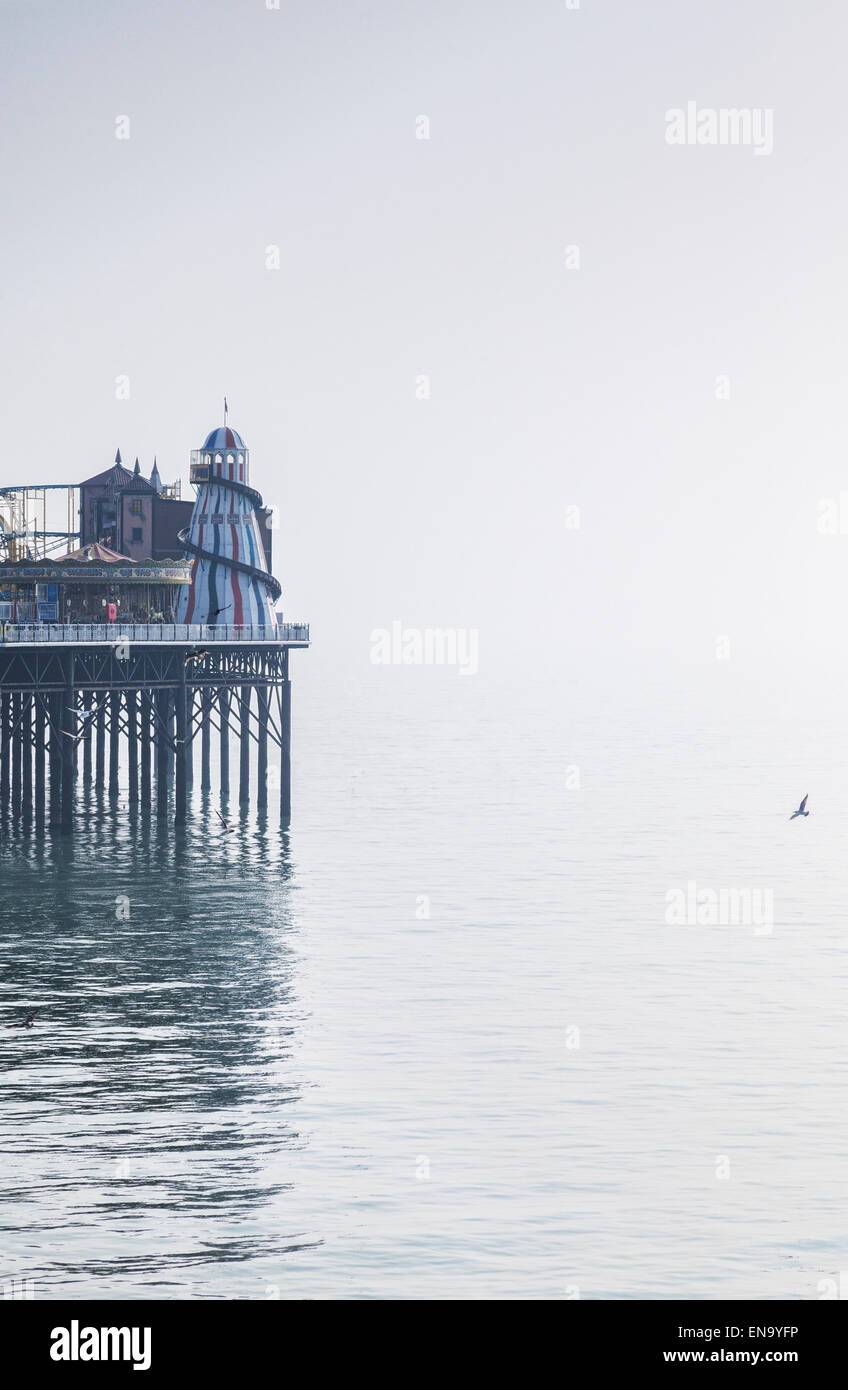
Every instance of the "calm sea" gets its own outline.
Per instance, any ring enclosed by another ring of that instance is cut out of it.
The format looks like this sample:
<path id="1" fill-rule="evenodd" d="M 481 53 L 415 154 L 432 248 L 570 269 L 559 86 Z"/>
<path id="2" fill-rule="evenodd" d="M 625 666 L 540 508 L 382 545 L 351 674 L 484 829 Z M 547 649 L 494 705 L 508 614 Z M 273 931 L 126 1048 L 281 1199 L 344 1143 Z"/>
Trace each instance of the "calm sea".
<path id="1" fill-rule="evenodd" d="M 234 806 L 228 834 L 197 789 L 186 831 L 146 823 L 82 790 L 76 838 L 36 838 L 3 825 L 0 1024 L 40 1009 L 31 1030 L 0 1028 L 0 1283 L 45 1298 L 712 1298 L 817 1298 L 848 1267 L 846 1082 L 848 749 L 842 728 L 729 710 L 727 701 L 660 708 L 653 698 L 590 699 L 568 685 L 517 689 L 448 671 L 374 671 L 367 680 L 319 678 L 306 657 L 295 665 L 293 822 L 288 832 Z M 669 919 L 669 906 L 696 893 L 705 921 Z M 738 890 L 731 920 L 721 920 L 720 891 Z M 788 814 L 808 791 L 811 817 L 789 823 Z"/>

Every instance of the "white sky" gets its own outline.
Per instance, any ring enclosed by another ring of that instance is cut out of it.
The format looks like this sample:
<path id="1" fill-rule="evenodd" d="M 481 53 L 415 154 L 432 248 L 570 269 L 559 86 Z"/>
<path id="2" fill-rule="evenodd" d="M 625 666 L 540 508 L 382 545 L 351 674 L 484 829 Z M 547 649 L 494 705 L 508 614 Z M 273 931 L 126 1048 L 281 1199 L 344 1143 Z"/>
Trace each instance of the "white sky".
<path id="1" fill-rule="evenodd" d="M 800 673 L 828 684 L 848 676 L 844 614 L 848 559 L 848 496 L 843 537 L 817 533 L 817 503 L 848 488 L 845 335 L 848 127 L 843 88 L 848 9 L 836 0 L 586 1 L 574 12 L 560 0 L 461 0 L 286 3 L 269 12 L 263 0 L 5 3 L 1 4 L 3 324 L 1 373 L 9 482 L 79 480 L 122 456 L 187 479 L 189 452 L 219 420 L 222 394 L 251 450 L 253 483 L 284 512 L 275 561 L 288 616 L 313 620 L 317 660 L 367 664 L 370 629 L 392 623 L 479 628 L 483 669 L 516 663 L 532 674 L 588 672 L 605 683 L 714 668 L 716 635 L 730 635 L 734 678 L 766 691 Z M 689 102 L 774 109 L 775 153 L 763 159 L 747 148 L 669 148 L 664 112 Z M 415 400 L 416 374 L 431 376 L 432 400 Z M 129 375 L 131 400 L 115 401 L 115 376 Z M 582 269 L 565 269 L 566 245 L 579 244 Z M 731 400 L 715 400 L 715 377 L 730 376 Z M 280 246 L 281 270 L 265 269 L 266 246 Z M 581 507 L 581 530 L 566 529 L 568 505 Z M 117 116 L 130 116 L 130 140 L 115 139 Z M 431 140 L 415 140 L 415 120 L 429 117 Z"/>

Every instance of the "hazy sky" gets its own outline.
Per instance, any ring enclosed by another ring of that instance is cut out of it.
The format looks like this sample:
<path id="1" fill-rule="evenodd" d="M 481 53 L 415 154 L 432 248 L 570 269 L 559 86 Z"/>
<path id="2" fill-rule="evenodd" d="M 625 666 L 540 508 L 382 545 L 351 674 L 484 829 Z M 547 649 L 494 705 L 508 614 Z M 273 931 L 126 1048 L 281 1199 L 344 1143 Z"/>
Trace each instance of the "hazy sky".
<path id="1" fill-rule="evenodd" d="M 108 465 L 116 450 L 187 480 L 189 452 L 220 419 L 222 395 L 251 450 L 253 483 L 283 512 L 275 559 L 288 616 L 312 619 L 317 660 L 368 666 L 370 629 L 392 623 L 480 628 L 481 669 L 600 673 L 605 680 L 715 666 L 716 637 L 729 636 L 733 677 L 769 688 L 792 669 L 848 676 L 845 607 L 848 576 L 848 496 L 842 536 L 819 534 L 817 504 L 848 489 L 846 277 L 848 122 L 843 91 L 848 12 L 841 0 L 584 1 L 573 11 L 561 0 L 289 2 L 269 11 L 264 0 L 146 0 L 142 3 L 4 0 L 2 4 L 3 373 L 7 481 L 80 479 Z M 687 104 L 773 110 L 774 153 L 760 158 L 751 147 L 669 147 L 664 113 Z M 115 400 L 115 378 L 128 375 L 130 400 Z M 430 377 L 431 399 L 416 399 L 418 376 Z M 565 247 L 579 246 L 580 269 L 568 269 Z M 266 268 L 267 247 L 279 247 L 280 269 Z M 118 117 L 129 117 L 130 139 L 116 139 Z M 729 399 L 716 399 L 717 377 L 729 377 Z M 416 139 L 418 117 L 428 117 L 430 139 Z"/>

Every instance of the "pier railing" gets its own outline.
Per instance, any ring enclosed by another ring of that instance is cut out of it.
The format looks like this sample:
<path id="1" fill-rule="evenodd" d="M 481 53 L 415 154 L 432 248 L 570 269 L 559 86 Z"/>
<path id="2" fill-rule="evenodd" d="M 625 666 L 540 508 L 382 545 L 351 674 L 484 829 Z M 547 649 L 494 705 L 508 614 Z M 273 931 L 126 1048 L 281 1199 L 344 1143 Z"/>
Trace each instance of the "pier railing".
<path id="1" fill-rule="evenodd" d="M 237 642 L 262 643 L 309 643 L 309 624 L 282 623 L 275 628 L 255 625 L 143 624 L 114 622 L 107 624 L 0 624 L 0 644 L 10 645 L 23 644 L 87 643 L 95 642 L 113 645 L 123 642 L 140 643 L 162 642 L 179 643 L 230 643 Z"/>

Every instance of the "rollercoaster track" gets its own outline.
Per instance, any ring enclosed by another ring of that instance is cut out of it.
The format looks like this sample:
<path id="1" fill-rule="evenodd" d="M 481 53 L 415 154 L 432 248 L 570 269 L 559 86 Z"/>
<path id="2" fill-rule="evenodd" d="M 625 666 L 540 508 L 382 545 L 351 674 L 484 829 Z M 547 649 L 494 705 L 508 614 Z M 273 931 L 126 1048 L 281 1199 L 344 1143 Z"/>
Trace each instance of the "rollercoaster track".
<path id="1" fill-rule="evenodd" d="M 212 475 L 203 481 L 203 485 L 209 487 L 222 486 L 247 497 L 257 509 L 263 508 L 263 499 L 260 493 L 243 483 L 217 475 Z"/>
<path id="2" fill-rule="evenodd" d="M 280 597 L 283 588 L 278 580 L 268 572 L 227 556 L 203 549 L 188 539 L 188 527 L 178 533 L 178 538 L 188 552 L 211 563 L 234 569 L 259 581 L 265 585 L 274 600 Z"/>

